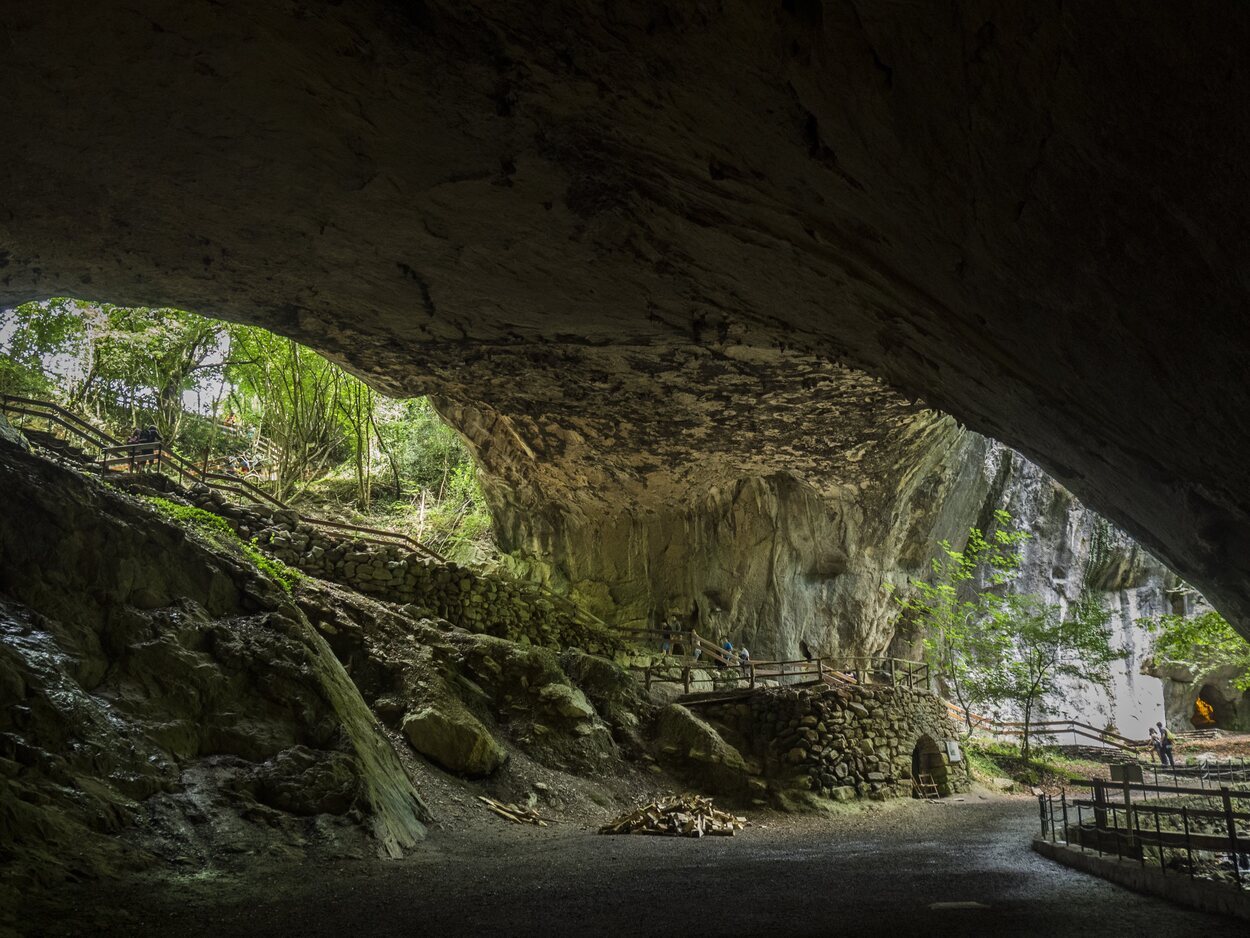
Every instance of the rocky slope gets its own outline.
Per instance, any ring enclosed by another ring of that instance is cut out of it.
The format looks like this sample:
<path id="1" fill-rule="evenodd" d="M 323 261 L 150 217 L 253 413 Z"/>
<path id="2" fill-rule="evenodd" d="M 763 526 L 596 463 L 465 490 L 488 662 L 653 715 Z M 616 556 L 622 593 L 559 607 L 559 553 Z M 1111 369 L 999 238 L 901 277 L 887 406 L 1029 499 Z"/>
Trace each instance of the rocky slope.
<path id="1" fill-rule="evenodd" d="M 379 601 L 323 581 L 303 579 L 288 591 L 257 568 L 225 524 L 207 524 L 188 507 L 180 524 L 149 502 L 31 454 L 0 420 L 0 857 L 0 934 L 14 921 L 22 895 L 68 878 L 92 878 L 141 869 L 225 870 L 312 857 L 400 856 L 417 847 L 431 824 L 454 829 L 473 778 L 507 800 L 544 797 L 546 808 L 583 816 L 653 789 L 652 775 L 643 769 L 652 708 L 622 668 L 574 648 L 552 649 L 482 633 L 512 622 L 513 602 L 497 624 L 466 616 L 476 634 L 410 605 Z M 425 791 L 435 792 L 443 819 L 427 808 Z"/>
<path id="2" fill-rule="evenodd" d="M 200 867 L 221 855 L 301 849 L 340 855 L 371 851 L 397 856 L 421 840 L 429 813 L 339 659 L 284 592 L 241 561 L 208 548 L 160 517 L 96 483 L 0 442 L 0 490 L 5 493 L 0 525 L 0 836 L 4 843 L 5 882 L 16 890 L 50 877 L 89 876 L 163 860 Z"/>

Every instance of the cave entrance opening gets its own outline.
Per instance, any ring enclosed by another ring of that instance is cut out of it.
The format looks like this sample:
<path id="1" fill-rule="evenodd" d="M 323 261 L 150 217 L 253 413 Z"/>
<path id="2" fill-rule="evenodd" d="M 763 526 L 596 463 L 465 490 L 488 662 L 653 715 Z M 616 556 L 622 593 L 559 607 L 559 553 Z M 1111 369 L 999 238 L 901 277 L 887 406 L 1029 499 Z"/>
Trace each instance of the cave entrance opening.
<path id="1" fill-rule="evenodd" d="M 926 733 L 918 739 L 912 752 L 911 769 L 914 796 L 921 797 L 925 786 L 930 785 L 936 788 L 939 795 L 949 794 L 948 773 L 947 766 L 941 750 L 936 741 Z"/>
<path id="2" fill-rule="evenodd" d="M 429 397 L 390 398 L 313 349 L 260 327 L 230 323 L 174 308 L 127 307 L 94 300 L 57 297 L 0 309 L 0 394 L 72 410 L 74 427 L 85 421 L 107 445 L 92 447 L 90 457 L 118 470 L 136 468 L 135 452 L 125 448 L 154 440 L 180 464 L 228 483 L 236 493 L 244 486 L 299 511 L 411 537 L 440 555 L 465 564 L 489 563 L 495 559 L 494 523 L 479 481 L 476 453 L 444 420 Z M 27 414 L 14 418 L 24 431 L 40 433 L 46 445 L 80 443 L 68 437 L 70 424 Z M 139 462 L 140 467 L 161 466 L 164 459 Z"/>
<path id="3" fill-rule="evenodd" d="M 1195 700 L 1193 711 L 1190 718 L 1191 724 L 1198 729 L 1231 729 L 1236 721 L 1236 705 L 1212 685 L 1208 684 L 1203 686 Z"/>

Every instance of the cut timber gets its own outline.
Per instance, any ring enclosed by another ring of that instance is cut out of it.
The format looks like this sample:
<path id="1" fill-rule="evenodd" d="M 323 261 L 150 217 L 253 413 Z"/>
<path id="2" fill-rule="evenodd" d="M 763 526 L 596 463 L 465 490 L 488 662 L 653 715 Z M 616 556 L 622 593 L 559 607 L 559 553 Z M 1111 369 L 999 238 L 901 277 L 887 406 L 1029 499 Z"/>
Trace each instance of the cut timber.
<path id="1" fill-rule="evenodd" d="M 680 797 L 670 796 L 640 807 L 617 818 L 600 828 L 600 834 L 645 834 L 663 836 L 680 836 L 701 837 L 705 835 L 730 836 L 745 826 L 746 819 L 714 808 L 711 799 L 703 796 L 685 795 Z"/>
<path id="2" fill-rule="evenodd" d="M 512 803 L 504 804 L 488 797 L 479 795 L 478 800 L 482 801 L 489 810 L 498 815 L 515 823 L 527 823 L 542 827 L 548 826 L 547 822 L 541 818 L 536 810 L 532 808 L 524 808 Z"/>

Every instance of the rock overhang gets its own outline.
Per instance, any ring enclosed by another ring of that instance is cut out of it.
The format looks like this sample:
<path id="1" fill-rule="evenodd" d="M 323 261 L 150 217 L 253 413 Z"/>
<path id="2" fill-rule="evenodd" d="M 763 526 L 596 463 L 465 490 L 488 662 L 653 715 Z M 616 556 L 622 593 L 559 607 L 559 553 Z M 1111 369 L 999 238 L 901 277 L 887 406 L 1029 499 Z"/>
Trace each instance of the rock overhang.
<path id="1" fill-rule="evenodd" d="M 822 376 L 846 367 L 864 369 L 1030 454 L 1244 622 L 1250 570 L 1250 515 L 1244 423 L 1247 277 L 1237 254 L 1250 184 L 1243 162 L 1247 14 L 1220 5 L 1185 12 L 1115 4 L 981 11 L 977 7 L 864 9 L 854 3 L 603 8 L 571 3 L 544 17 L 525 7 L 371 2 L 233 8 L 229 17 L 178 0 L 150 0 L 127 9 L 81 8 L 72 18 L 33 1 L 12 10 L 6 123 L 40 130 L 0 142 L 4 220 L 0 302 L 63 294 L 172 305 L 267 325 L 315 344 L 391 392 L 436 392 L 471 440 L 532 455 L 503 461 L 505 482 L 538 502 L 644 503 L 767 469 L 837 490 L 861 448 L 889 455 L 930 425 L 909 419 L 903 395 L 851 412 L 826 405 Z M 885 447 L 872 436 L 882 410 L 901 419 Z"/>

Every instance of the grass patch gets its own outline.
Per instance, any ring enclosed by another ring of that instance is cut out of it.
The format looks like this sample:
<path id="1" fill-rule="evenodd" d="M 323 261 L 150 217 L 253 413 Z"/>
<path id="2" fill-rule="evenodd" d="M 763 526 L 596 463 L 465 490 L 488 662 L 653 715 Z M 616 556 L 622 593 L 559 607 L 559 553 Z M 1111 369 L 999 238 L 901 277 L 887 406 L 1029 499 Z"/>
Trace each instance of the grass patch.
<path id="1" fill-rule="evenodd" d="M 194 531 L 219 549 L 239 553 L 263 575 L 274 582 L 287 593 L 291 593 L 296 582 L 304 578 L 304 574 L 273 558 L 263 552 L 256 543 L 243 541 L 224 518 L 203 509 L 178 503 L 158 496 L 145 496 L 146 500 L 162 513 L 183 527 Z"/>
<path id="2" fill-rule="evenodd" d="M 1035 746 L 1032 751 L 1030 765 L 1024 765 L 1018 745 L 1004 742 L 973 739 L 965 742 L 963 748 L 974 779 L 985 783 L 994 778 L 1008 778 L 1023 785 L 1051 788 L 1063 787 L 1069 779 L 1108 778 L 1109 774 L 1108 766 L 1104 763 L 1068 755 L 1060 750 Z"/>

